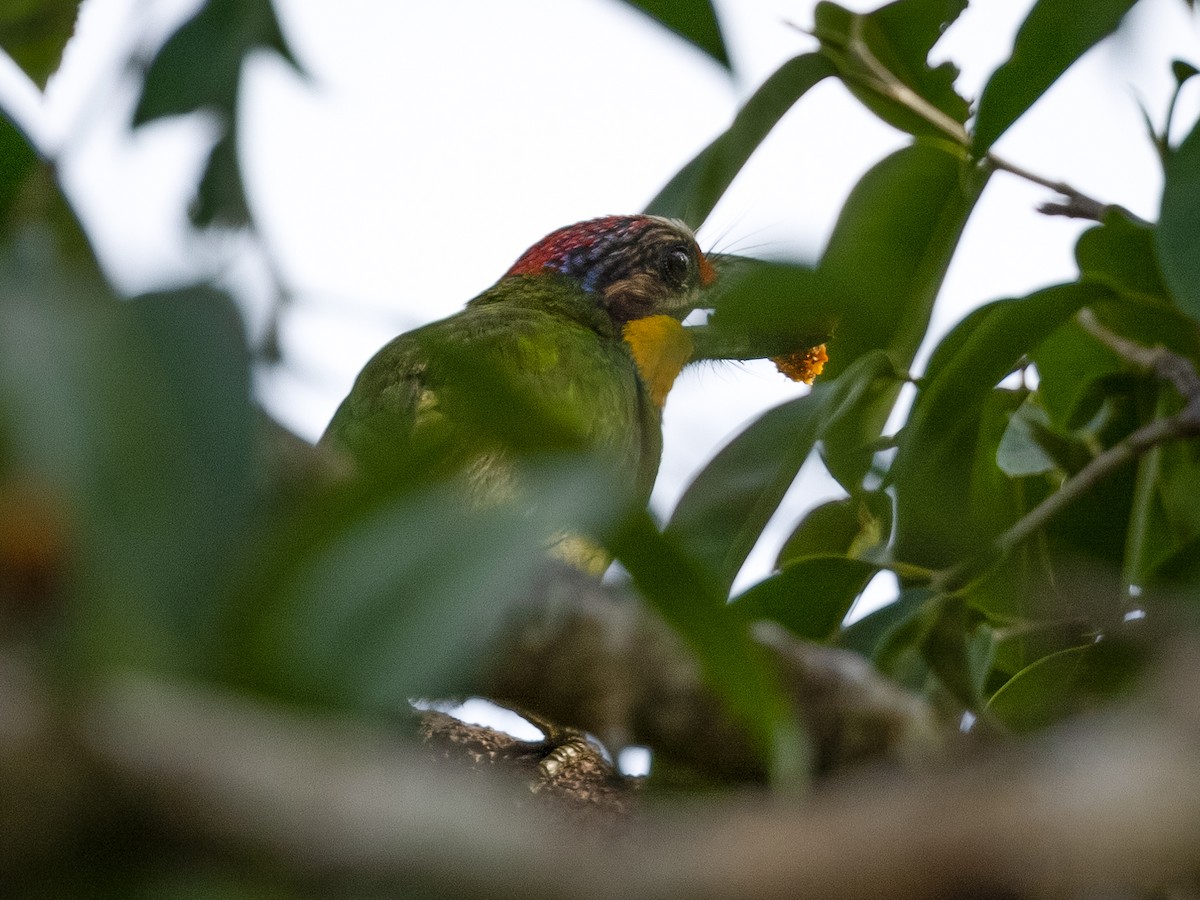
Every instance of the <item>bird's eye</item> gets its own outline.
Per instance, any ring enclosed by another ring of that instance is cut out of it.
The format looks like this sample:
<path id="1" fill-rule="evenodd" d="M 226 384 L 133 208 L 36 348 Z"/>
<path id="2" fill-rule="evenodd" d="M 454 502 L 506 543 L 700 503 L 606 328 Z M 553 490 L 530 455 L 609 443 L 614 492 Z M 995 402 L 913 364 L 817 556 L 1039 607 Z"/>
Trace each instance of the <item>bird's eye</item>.
<path id="1" fill-rule="evenodd" d="M 663 276 L 668 283 L 677 288 L 684 286 L 692 269 L 692 256 L 685 247 L 677 246 L 668 249 L 664 254 L 661 261 L 661 269 Z"/>

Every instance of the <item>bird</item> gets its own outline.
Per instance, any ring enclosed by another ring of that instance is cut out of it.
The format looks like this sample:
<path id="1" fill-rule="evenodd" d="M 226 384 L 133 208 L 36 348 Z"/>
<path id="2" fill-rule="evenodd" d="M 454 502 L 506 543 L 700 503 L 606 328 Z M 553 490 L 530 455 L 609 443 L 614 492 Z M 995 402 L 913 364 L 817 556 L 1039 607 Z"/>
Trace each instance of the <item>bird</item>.
<path id="1" fill-rule="evenodd" d="M 558 228 L 527 249 L 498 280 L 457 313 L 393 338 L 367 362 L 319 441 L 357 470 L 385 471 L 415 456 L 434 460 L 434 470 L 467 474 L 480 497 L 501 498 L 508 493 L 504 475 L 512 456 L 547 440 L 547 420 L 602 459 L 626 489 L 632 504 L 647 504 L 662 454 L 662 411 L 672 384 L 693 353 L 683 321 L 717 280 L 717 270 L 684 222 L 650 215 L 609 215 Z"/>

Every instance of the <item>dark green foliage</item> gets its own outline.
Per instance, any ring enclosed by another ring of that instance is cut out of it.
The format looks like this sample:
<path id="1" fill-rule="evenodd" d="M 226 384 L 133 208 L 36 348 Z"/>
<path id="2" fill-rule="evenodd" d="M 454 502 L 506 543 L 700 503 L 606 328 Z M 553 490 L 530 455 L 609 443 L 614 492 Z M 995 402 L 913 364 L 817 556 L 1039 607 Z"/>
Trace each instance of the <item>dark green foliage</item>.
<path id="1" fill-rule="evenodd" d="M 707 54 L 726 68 L 730 68 L 730 62 L 715 12 L 709 0 L 625 0 L 628 4 L 650 16 Z"/>
<path id="2" fill-rule="evenodd" d="M 515 371 L 453 329 L 422 330 L 386 352 L 350 411 L 362 418 L 419 363 L 412 341 L 440 341 L 439 399 L 464 429 L 424 432 L 358 482 L 330 476 L 327 458 L 298 440 L 279 446 L 254 405 L 251 356 L 234 300 L 209 285 L 191 286 L 130 300 L 114 297 L 49 167 L 8 118 L 0 115 L 0 499 L 0 537 L 44 521 L 46 554 L 34 580 L 0 541 L 0 625 L 33 594 L 42 618 L 20 638 L 45 656 L 70 699 L 122 671 L 190 678 L 304 708 L 335 708 L 352 717 L 391 719 L 407 711 L 409 697 L 470 691 L 497 634 L 537 578 L 546 545 L 568 533 L 589 535 L 622 563 L 637 591 L 685 642 L 696 664 L 775 778 L 796 785 L 809 775 L 811 743 L 758 636 L 763 620 L 799 639 L 858 652 L 888 678 L 934 702 L 953 726 L 970 710 L 987 730 L 1027 733 L 1131 695 L 1166 632 L 1190 633 L 1200 592 L 1200 446 L 1185 426 L 1142 445 L 1146 432 L 1192 408 L 1160 361 L 1200 367 L 1200 129 L 1173 147 L 1151 126 L 1166 172 L 1160 217 L 1148 223 L 1112 205 L 1076 244 L 1077 279 L 991 302 L 962 319 L 937 345 L 923 374 L 911 372 L 964 228 L 995 166 L 987 150 L 1077 58 L 1118 27 L 1133 0 L 1079 4 L 1040 0 L 1022 26 L 1011 57 L 987 82 L 973 130 L 950 63 L 929 67 L 929 51 L 966 5 L 960 0 L 903 0 L 861 15 L 824 1 L 816 9 L 817 50 L 791 58 L 750 97 L 727 130 L 668 181 L 650 210 L 700 225 L 780 118 L 823 78 L 836 77 L 872 112 L 913 139 L 864 173 L 847 198 L 823 255 L 811 266 L 726 259 L 712 317 L 692 331 L 699 358 L 775 358 L 825 342 L 831 361 L 810 392 L 766 412 L 736 435 L 693 479 L 664 527 L 626 501 L 652 474 L 631 453 L 619 486 L 582 435 L 606 410 L 557 380 L 548 404 L 531 397 L 530 365 Z M 264 48 L 292 61 L 270 0 L 210 0 L 163 45 L 146 70 L 134 123 L 211 109 L 225 125 L 199 184 L 194 221 L 254 226 L 238 160 L 237 105 L 245 56 Z M 813 451 L 846 495 L 808 510 L 790 529 L 771 574 L 732 596 L 735 580 Z M 0 42 L 42 84 L 61 53 L 75 5 L 21 3 L 0 14 Z M 522 503 L 479 504 L 452 471 L 462 459 L 494 444 L 509 449 Z M 728 56 L 710 3 L 634 4 L 728 67 Z M 899 598 L 849 625 L 846 616 L 878 573 L 899 578 Z M 1180 85 L 1197 70 L 1176 61 Z M 1095 478 L 1097 460 L 1122 458 Z M 1132 628 L 1131 611 L 1154 627 Z"/>

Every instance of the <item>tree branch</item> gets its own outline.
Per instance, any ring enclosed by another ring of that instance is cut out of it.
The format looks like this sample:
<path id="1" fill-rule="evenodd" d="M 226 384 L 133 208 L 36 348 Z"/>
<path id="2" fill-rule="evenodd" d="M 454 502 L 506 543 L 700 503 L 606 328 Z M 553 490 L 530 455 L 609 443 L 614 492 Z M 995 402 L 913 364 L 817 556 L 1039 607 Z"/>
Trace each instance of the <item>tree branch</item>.
<path id="1" fill-rule="evenodd" d="M 614 752 L 629 744 L 653 747 L 656 773 L 685 770 L 719 782 L 766 783 L 767 774 L 746 733 L 703 676 L 692 652 L 674 629 L 619 585 L 602 584 L 570 571 L 554 569 L 524 616 L 516 617 L 472 689 L 481 696 L 597 736 Z M 777 669 L 780 682 L 814 744 L 816 776 L 823 777 L 868 764 L 919 767 L 945 755 L 957 731 L 940 720 L 927 702 L 879 675 L 858 653 L 797 640 L 780 627 L 762 622 L 753 635 Z"/>

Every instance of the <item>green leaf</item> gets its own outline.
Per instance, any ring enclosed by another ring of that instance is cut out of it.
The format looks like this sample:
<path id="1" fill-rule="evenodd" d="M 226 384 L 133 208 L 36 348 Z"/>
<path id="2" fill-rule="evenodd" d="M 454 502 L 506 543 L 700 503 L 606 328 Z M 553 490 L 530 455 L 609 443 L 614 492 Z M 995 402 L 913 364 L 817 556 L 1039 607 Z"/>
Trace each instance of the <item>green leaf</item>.
<path id="1" fill-rule="evenodd" d="M 880 436 L 905 379 L 892 368 L 879 372 L 871 384 L 855 398 L 855 402 L 841 407 L 836 415 L 830 418 L 821 438 L 821 458 L 829 472 L 847 492 L 856 495 L 863 494 L 863 483 L 874 462 Z"/>
<path id="2" fill-rule="evenodd" d="M 961 145 L 967 141 L 963 125 L 969 113 L 968 104 L 953 88 L 959 70 L 949 61 L 931 69 L 927 62 L 930 51 L 945 30 L 967 6 L 966 0 L 898 0 L 867 14 L 854 13 L 834 3 L 823 0 L 814 9 L 814 33 L 821 43 L 821 50 L 837 67 L 839 75 L 854 95 L 883 120 L 910 134 L 946 137 Z"/>
<path id="3" fill-rule="evenodd" d="M 823 642 L 834 634 L 856 599 L 878 570 L 877 566 L 862 560 L 832 555 L 806 557 L 788 565 L 781 571 L 751 587 L 732 602 L 731 609 L 747 621 L 770 619 L 782 625 L 798 638 Z"/>
<path id="4" fill-rule="evenodd" d="M 1115 353 L 1087 333 L 1072 319 L 1062 325 L 1029 354 L 1036 366 L 1039 376 L 1038 392 L 1041 403 L 1052 424 L 1065 431 L 1082 427 L 1095 416 L 1107 393 L 1099 382 L 1123 370 L 1125 366 Z"/>
<path id="5" fill-rule="evenodd" d="M 1022 299 L 998 301 L 973 312 L 944 339 L 934 353 L 901 440 L 892 471 L 897 503 L 896 558 L 937 569 L 981 548 L 979 530 L 971 525 L 980 518 L 971 494 L 975 453 L 964 449 L 977 447 L 986 403 L 991 402 L 995 386 L 1014 368 L 1023 355 L 1037 347 L 1048 335 L 1105 289 L 1088 285 L 1070 284 L 1049 288 Z"/>
<path id="6" fill-rule="evenodd" d="M 984 156 L 999 137 L 1085 52 L 1116 29 L 1136 0 L 1093 0 L 1083 15 L 1077 0 L 1038 0 L 1018 31 L 1010 58 L 995 71 L 983 89 L 975 122 L 973 152 L 978 157 Z"/>
<path id="7" fill-rule="evenodd" d="M 1173 441 L 1150 449 L 1139 458 L 1125 556 L 1124 581 L 1141 586 L 1153 580 L 1160 567 L 1168 565 L 1180 550 L 1189 546 L 1200 536 L 1200 448 L 1195 441 Z M 1148 415 L 1163 418 L 1178 413 L 1183 402 L 1172 386 L 1158 382 L 1152 390 L 1158 395 Z"/>
<path id="8" fill-rule="evenodd" d="M 707 566 L 726 592 L 808 455 L 825 422 L 842 407 L 853 402 L 889 364 L 881 355 L 866 356 L 835 381 L 819 381 L 809 394 L 768 411 L 727 445 L 691 483 L 672 515 L 667 529 L 693 556 Z"/>
<path id="9" fill-rule="evenodd" d="M 809 53 L 794 58 L 785 63 L 762 84 L 740 109 L 729 127 L 677 173 L 649 204 L 646 211 L 651 214 L 681 219 L 695 229 L 702 224 L 749 158 L 786 112 L 811 88 L 834 71 L 828 60 L 819 54 Z"/>
<path id="10" fill-rule="evenodd" d="M 80 0 L 6 0 L 0 14 L 0 49 L 9 55 L 39 87 L 44 88 L 49 77 L 59 66 L 64 48 L 73 31 Z"/>
<path id="11" fill-rule="evenodd" d="M 1165 177 L 1159 223 L 1155 233 L 1155 246 L 1164 281 L 1181 309 L 1194 320 L 1200 321 L 1200 237 L 1195 226 L 1200 219 L 1200 122 L 1168 157 L 1165 168 Z"/>
<path id="12" fill-rule="evenodd" d="M 959 158 L 935 146 L 920 142 L 891 154 L 867 172 L 852 191 L 841 212 L 816 273 L 828 282 L 828 295 L 842 299 L 834 336 L 829 343 L 828 374 L 837 375 L 862 355 L 874 349 L 885 349 L 900 372 L 908 368 L 925 335 L 934 303 L 966 221 L 983 185 L 981 178 L 967 174 Z"/>
<path id="13" fill-rule="evenodd" d="M 986 549 L 994 539 L 1024 516 L 1058 484 L 1059 477 L 1010 477 L 999 466 L 1000 445 L 1013 417 L 1028 399 L 1026 390 L 997 389 L 990 392 L 978 411 L 974 426 L 974 446 L 963 448 L 962 472 L 963 481 L 948 488 L 946 514 L 958 518 L 955 536 L 961 556 L 968 559 Z M 1038 542 L 1028 542 L 1013 551 L 1002 565 L 995 566 L 963 588 L 961 594 L 977 610 L 1002 621 L 1029 617 L 1036 599 L 1048 596 L 1054 587 L 1049 560 Z M 950 481 L 956 473 L 946 472 L 942 476 Z"/>
<path id="14" fill-rule="evenodd" d="M 49 486 L 70 510 L 73 545 L 71 589 L 62 620 L 69 637 L 61 643 L 84 669 L 117 665 L 195 673 L 211 647 L 218 608 L 216 595 L 241 549 L 252 494 L 249 377 L 240 320 L 228 299 L 211 293 L 127 304 L 116 301 L 95 272 L 56 254 L 51 241 L 30 235 L 19 253 L 9 250 L 0 260 L 0 431 L 6 439 L 8 459 L 1 461 Z"/>
<path id="15" fill-rule="evenodd" d="M 1121 692 L 1144 667 L 1145 655 L 1137 646 L 1120 640 L 1103 640 L 1099 642 L 1063 650 L 1044 657 L 1017 673 L 991 697 L 987 709 L 1011 730 L 1021 733 L 1032 731 L 1051 725 L 1067 716 L 1097 705 Z"/>
<path id="16" fill-rule="evenodd" d="M 1089 229 L 1082 234 L 1074 250 L 1083 280 L 1093 281 L 1127 297 L 1149 303 L 1166 304 L 1170 302 L 1154 250 L 1155 230 L 1153 226 L 1133 219 L 1125 211 L 1115 208 L 1106 213 L 1103 224 Z"/>
<path id="17" fill-rule="evenodd" d="M 730 63 L 723 39 L 718 19 L 711 3 L 705 0 L 630 0 L 624 0 L 631 6 L 645 13 L 704 52 L 728 70 Z"/>
<path id="18" fill-rule="evenodd" d="M 628 571 L 642 596 L 674 627 L 694 651 L 710 686 L 721 696 L 731 713 L 748 728 L 750 736 L 776 781 L 795 784 L 805 779 L 811 769 L 811 747 L 780 685 L 773 662 L 751 638 L 748 623 L 725 602 L 729 587 L 716 578 L 711 568 L 698 559 L 669 531 L 659 532 L 645 511 L 633 515 L 612 547 L 615 556 Z"/>
<path id="19" fill-rule="evenodd" d="M 808 557 L 832 554 L 861 558 L 888 543 L 891 531 L 892 517 L 891 497 L 882 492 L 862 492 L 857 495 L 821 504 L 808 511 L 781 548 L 776 561 L 776 568 L 783 568 Z"/>
<path id="20" fill-rule="evenodd" d="M 231 122 L 236 103 L 244 58 L 255 48 L 272 49 L 294 66 L 298 67 L 287 45 L 270 0 L 208 0 L 197 13 L 174 33 L 153 58 L 146 73 L 141 95 L 133 117 L 135 126 L 164 117 L 184 114 L 207 108 L 223 112 Z"/>
<path id="21" fill-rule="evenodd" d="M 856 389 L 854 404 L 842 407 L 846 414 L 830 429 L 826 449 L 831 469 L 850 491 L 856 490 L 871 460 L 869 445 L 879 437 L 901 385 L 895 371 L 906 371 L 925 335 L 934 302 L 965 222 L 984 184 L 982 178 L 964 173 L 960 159 L 933 146 L 918 143 L 889 156 L 862 177 L 844 206 L 827 249 L 816 270 L 764 263 L 735 276 L 710 320 L 712 329 L 728 334 L 734 343 L 740 337 L 772 346 L 771 355 L 814 343 L 811 334 L 833 330 L 824 380 L 853 366 L 862 356 L 883 348 L 893 364 L 872 364 L 872 381 Z"/>

